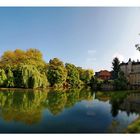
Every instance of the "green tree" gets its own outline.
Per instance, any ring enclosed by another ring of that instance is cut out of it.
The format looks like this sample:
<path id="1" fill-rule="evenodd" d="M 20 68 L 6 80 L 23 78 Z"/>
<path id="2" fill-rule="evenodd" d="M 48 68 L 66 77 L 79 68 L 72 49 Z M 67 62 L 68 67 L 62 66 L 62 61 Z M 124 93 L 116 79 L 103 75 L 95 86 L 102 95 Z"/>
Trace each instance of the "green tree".
<path id="1" fill-rule="evenodd" d="M 104 82 L 105 81 L 99 78 L 94 77 L 92 76 L 90 81 L 90 85 L 92 89 L 99 90 L 103 89 L 102 88 L 102 86 Z"/>
<path id="2" fill-rule="evenodd" d="M 9 67 L 7 74 L 6 87 L 14 87 L 14 78 L 13 73 Z"/>
<path id="3" fill-rule="evenodd" d="M 116 56 L 113 60 L 112 64 L 113 68 L 112 66 L 113 70 L 113 72 L 112 73 L 113 75 L 113 79 L 117 79 L 118 77 L 118 75 L 120 71 L 120 62 L 118 58 Z"/>
<path id="4" fill-rule="evenodd" d="M 40 88 L 38 87 L 44 88 L 48 86 L 48 83 L 47 78 L 45 74 L 46 73 L 40 73 L 37 69 L 37 68 L 31 65 L 24 65 L 21 67 L 22 79 L 23 83 L 26 88 Z"/>
<path id="5" fill-rule="evenodd" d="M 92 69 L 83 69 L 80 67 L 76 68 L 78 69 L 79 75 L 80 80 L 84 82 L 82 83 L 89 84 L 90 84 L 90 81 L 94 73 Z"/>
<path id="6" fill-rule="evenodd" d="M 78 71 L 76 66 L 72 64 L 68 63 L 67 62 L 65 66 L 67 70 L 67 80 L 66 80 L 68 84 L 72 87 L 76 87 L 79 86 L 80 82 L 79 72 Z"/>
<path id="7" fill-rule="evenodd" d="M 2 69 L 0 69 L 0 86 L 3 86 L 5 83 L 7 79 L 7 77 L 4 70 Z"/>
<path id="8" fill-rule="evenodd" d="M 127 89 L 127 86 L 128 82 L 123 72 L 121 71 L 120 71 L 117 79 L 114 80 L 114 86 L 116 90 L 122 90 Z"/>
<path id="9" fill-rule="evenodd" d="M 53 58 L 55 59 L 50 60 L 48 68 L 47 73 L 48 80 L 51 86 L 59 87 L 63 86 L 63 84 L 66 80 L 67 72 L 62 61 L 61 61 L 57 58 Z"/>

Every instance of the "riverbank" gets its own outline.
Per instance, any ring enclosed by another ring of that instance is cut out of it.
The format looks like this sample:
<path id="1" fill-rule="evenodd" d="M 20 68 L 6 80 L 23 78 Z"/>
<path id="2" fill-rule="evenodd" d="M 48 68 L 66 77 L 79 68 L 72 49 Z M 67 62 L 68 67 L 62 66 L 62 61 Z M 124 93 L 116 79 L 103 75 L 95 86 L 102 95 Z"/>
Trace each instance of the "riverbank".
<path id="1" fill-rule="evenodd" d="M 125 132 L 128 133 L 140 133 L 140 117 L 137 119 L 129 125 Z"/>
<path id="2" fill-rule="evenodd" d="M 12 91 L 17 90 L 49 90 L 56 89 L 57 91 L 57 89 L 61 90 L 65 90 L 74 89 L 76 88 L 56 88 L 52 87 L 42 88 L 8 88 L 0 87 L 0 90 L 14 90 Z M 107 92 L 120 91 L 125 91 L 130 92 L 130 91 L 134 93 L 136 93 L 140 92 L 140 89 L 137 89 L 133 90 L 135 89 L 121 90 L 113 90 L 115 89 L 109 90 L 105 90 L 107 89 L 101 90 L 97 90 L 92 88 L 88 86 L 87 87 L 83 86 L 80 88 L 79 89 L 85 88 L 89 89 L 89 88 L 93 91 L 99 92 L 97 91 L 102 92 Z"/>
<path id="3" fill-rule="evenodd" d="M 35 89 L 31 88 L 0 88 L 0 91 L 8 91 L 6 90 L 13 91 L 19 91 L 17 90 L 22 91 L 29 91 L 42 90 L 40 91 L 47 90 L 51 90 L 53 88 L 48 87 L 50 88 L 33 88 Z"/>

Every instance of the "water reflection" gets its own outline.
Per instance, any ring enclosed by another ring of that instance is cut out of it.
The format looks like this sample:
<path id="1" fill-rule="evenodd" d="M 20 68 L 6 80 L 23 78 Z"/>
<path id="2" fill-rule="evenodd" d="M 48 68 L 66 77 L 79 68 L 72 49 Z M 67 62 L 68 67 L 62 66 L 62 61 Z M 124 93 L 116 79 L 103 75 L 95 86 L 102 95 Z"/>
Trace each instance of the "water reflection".
<path id="1" fill-rule="evenodd" d="M 54 91 L 50 91 L 48 94 L 48 99 L 47 97 L 48 101 L 48 108 L 50 112 L 54 115 L 58 115 L 59 113 L 63 111 L 64 108 L 67 101 L 67 97 L 65 92 L 61 91 L 53 90 Z"/>
<path id="2" fill-rule="evenodd" d="M 140 114 L 140 92 L 138 91 L 133 92 L 131 91 L 113 91 L 115 92 L 111 91 L 113 92 L 97 92 L 96 94 L 96 98 L 97 98 L 101 101 L 105 101 L 103 102 L 109 101 L 109 102 L 111 105 L 111 113 L 113 117 L 116 117 L 118 115 L 119 111 L 125 111 L 129 117 L 130 112 L 131 113 L 133 113 Z"/>
<path id="3" fill-rule="evenodd" d="M 3 121 L 7 122 L 21 122 L 28 125 L 39 124 L 41 125 L 41 122 L 44 116 L 43 116 L 45 111 L 48 115 L 47 115 L 49 123 L 50 123 L 49 119 L 54 119 L 51 116 L 55 117 L 56 116 L 55 120 L 53 120 L 52 124 L 43 130 L 41 127 L 41 131 L 48 131 L 49 127 L 53 127 L 51 132 L 53 132 L 55 126 L 57 130 L 57 123 L 54 125 L 54 121 L 63 122 L 65 127 L 65 123 L 74 123 L 77 128 L 74 132 L 81 132 L 80 129 L 83 129 L 82 132 L 110 132 L 114 132 L 118 131 L 118 128 L 123 127 L 129 125 L 127 124 L 122 124 L 124 117 L 128 117 L 126 118 L 129 119 L 129 123 L 131 122 L 139 116 L 140 112 L 140 93 L 123 92 L 125 91 L 117 92 L 95 92 L 88 89 L 72 89 L 63 91 L 61 90 L 56 90 L 51 90 L 6 90 L 0 91 L 0 117 Z M 68 111 L 69 117 L 67 117 L 62 113 L 66 110 L 70 110 Z M 69 128 L 68 132 L 74 129 L 73 125 Z M 88 105 L 90 108 L 86 108 L 82 105 Z M 96 125 L 91 125 L 92 122 Z M 62 120 L 58 117 L 61 116 Z M 84 128 L 87 126 L 86 131 Z M 84 118 L 85 122 L 82 122 Z M 125 112 L 126 114 L 120 113 Z M 51 115 L 49 117 L 49 112 Z M 45 117 L 45 122 L 47 119 Z M 65 129 L 63 127 L 63 132 Z M 104 121 L 104 124 L 101 123 Z M 72 117 L 76 117 L 75 119 Z M 81 117 L 81 122 L 80 120 Z"/>
<path id="4" fill-rule="evenodd" d="M 59 115 L 64 109 L 65 108 L 69 108 L 73 106 L 78 102 L 84 100 L 92 100 L 93 96 L 93 95 L 89 90 L 81 89 L 83 90 L 77 89 L 71 89 L 66 91 L 56 90 L 44 90 L 46 91 L 40 90 L 16 90 L 0 91 L 0 106 L 1 112 L 0 110 L 0 115 L 4 120 L 9 121 L 15 120 L 16 121 L 20 121 L 24 122 L 28 124 L 33 124 L 39 122 L 41 119 L 41 114 L 43 110 L 44 109 L 48 109 L 52 114 L 53 115 Z"/>
<path id="5" fill-rule="evenodd" d="M 43 108 L 43 104 L 45 101 L 47 97 L 47 93 L 43 94 L 42 93 L 41 91 L 31 91 L 27 90 L 23 91 L 9 91 L 11 90 L 2 92 L 0 92 L 0 108 L 1 110 L 0 115 L 4 120 L 8 121 L 12 121 L 12 120 L 16 121 L 20 121 L 24 122 L 28 124 L 31 124 L 39 122 L 41 118 L 41 111 Z"/>

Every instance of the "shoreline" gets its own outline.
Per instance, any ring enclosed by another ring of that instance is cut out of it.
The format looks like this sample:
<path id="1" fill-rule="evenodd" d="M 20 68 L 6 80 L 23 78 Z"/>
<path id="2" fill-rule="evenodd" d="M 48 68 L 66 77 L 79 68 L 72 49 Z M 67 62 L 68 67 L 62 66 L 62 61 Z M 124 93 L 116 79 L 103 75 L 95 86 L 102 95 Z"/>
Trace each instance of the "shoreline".
<path id="1" fill-rule="evenodd" d="M 36 90 L 45 90 L 58 89 L 65 90 L 74 89 L 76 88 L 56 88 L 52 87 L 42 88 L 5 88 L 1 87 L 0 90 L 33 90 L 31 91 Z M 122 92 L 125 91 L 123 92 L 129 91 L 136 92 L 140 92 L 140 89 L 135 89 L 121 90 L 98 90 L 92 89 L 90 86 L 91 90 L 98 92 L 98 91 L 101 92 L 109 92 L 122 91 Z"/>
<path id="2" fill-rule="evenodd" d="M 140 115 L 137 119 L 130 123 L 126 129 L 125 128 L 125 133 L 140 133 Z"/>

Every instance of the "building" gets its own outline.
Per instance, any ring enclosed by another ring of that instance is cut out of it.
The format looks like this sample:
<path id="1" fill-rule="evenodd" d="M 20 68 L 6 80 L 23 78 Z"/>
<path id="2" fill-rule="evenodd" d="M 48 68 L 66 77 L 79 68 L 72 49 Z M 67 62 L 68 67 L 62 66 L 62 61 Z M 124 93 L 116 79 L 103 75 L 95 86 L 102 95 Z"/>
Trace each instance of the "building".
<path id="1" fill-rule="evenodd" d="M 102 70 L 100 71 L 95 73 L 95 77 L 99 78 L 103 80 L 107 80 L 111 79 L 111 72 L 110 72 L 106 70 Z"/>
<path id="2" fill-rule="evenodd" d="M 140 62 L 139 61 L 135 62 L 136 61 L 131 61 L 131 59 L 128 59 L 130 60 L 126 63 L 122 62 L 120 65 L 121 72 L 122 71 L 123 71 L 128 81 L 131 85 L 140 85 Z"/>

